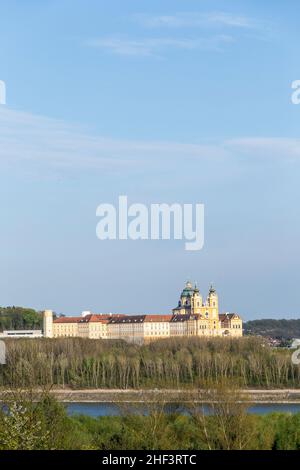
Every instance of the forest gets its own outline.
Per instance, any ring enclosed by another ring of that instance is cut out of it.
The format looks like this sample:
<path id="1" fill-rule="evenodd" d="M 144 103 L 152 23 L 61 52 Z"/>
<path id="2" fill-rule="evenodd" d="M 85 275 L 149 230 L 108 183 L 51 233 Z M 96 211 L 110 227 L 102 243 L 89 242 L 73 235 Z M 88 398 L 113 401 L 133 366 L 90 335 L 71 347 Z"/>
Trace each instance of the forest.
<path id="1" fill-rule="evenodd" d="M 0 307 L 0 331 L 7 330 L 13 330 L 20 329 L 18 330 L 27 329 L 42 329 L 43 318 L 42 313 L 30 308 L 18 307 L 12 306 L 10 307 Z"/>
<path id="2" fill-rule="evenodd" d="M 157 450 L 197 449 L 201 450 L 300 449 L 300 414 L 274 413 L 259 415 L 249 413 L 250 400 L 239 391 L 243 387 L 272 388 L 289 387 L 300 388 L 300 366 L 291 364 L 291 350 L 270 348 L 262 338 L 250 336 L 238 339 L 222 338 L 185 338 L 167 339 L 140 346 L 117 341 L 76 338 L 41 339 L 6 339 L 7 364 L 0 366 L 0 383 L 2 407 L 0 407 L 0 449 L 49 449 L 124 450 L 128 449 Z M 105 388 L 140 389 L 143 403 L 147 403 L 147 411 L 141 412 L 141 404 L 119 402 L 119 415 L 95 418 L 81 415 L 69 416 L 64 405 L 58 402 L 50 391 L 54 388 Z M 184 414 L 179 408 L 168 412 L 163 401 L 154 390 L 160 388 L 184 388 L 186 396 Z M 205 401 L 210 406 L 211 412 L 207 414 L 199 401 L 207 393 Z"/>
<path id="3" fill-rule="evenodd" d="M 7 355 L 6 364 L 0 367 L 0 386 L 4 389 L 9 386 L 19 387 L 52 385 L 58 388 L 70 387 L 76 389 L 85 388 L 134 389 L 153 388 L 194 388 L 200 386 L 203 381 L 213 379 L 218 380 L 231 378 L 238 381 L 241 387 L 282 388 L 287 387 L 300 388 L 300 366 L 291 363 L 291 351 L 284 348 L 271 348 L 259 337 L 246 337 L 237 339 L 223 338 L 182 338 L 163 339 L 141 346 L 110 340 L 96 340 L 80 338 L 34 339 L 6 339 Z"/>
<path id="4" fill-rule="evenodd" d="M 249 321 L 244 323 L 243 327 L 245 335 L 260 335 L 266 337 L 270 337 L 285 340 L 290 340 L 294 338 L 300 338 L 300 319 L 277 319 L 279 320 L 271 319 L 260 319 Z"/>

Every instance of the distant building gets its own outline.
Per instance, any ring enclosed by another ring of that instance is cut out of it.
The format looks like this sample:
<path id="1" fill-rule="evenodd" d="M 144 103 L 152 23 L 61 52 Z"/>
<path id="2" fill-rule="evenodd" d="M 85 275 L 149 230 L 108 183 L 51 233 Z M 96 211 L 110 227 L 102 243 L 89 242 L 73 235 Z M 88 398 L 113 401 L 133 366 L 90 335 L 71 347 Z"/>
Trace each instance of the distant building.
<path id="1" fill-rule="evenodd" d="M 120 339 L 139 344 L 153 340 L 158 339 L 166 338 L 170 336 L 170 322 L 173 315 L 160 315 L 137 315 L 118 317 L 113 316 L 109 321 L 107 325 L 108 333 L 108 337 L 111 339 Z"/>
<path id="2" fill-rule="evenodd" d="M 81 317 L 77 316 L 71 317 L 63 317 L 53 320 L 53 313 L 47 309 L 44 314 L 44 336 L 49 338 L 68 337 L 77 337 L 97 339 L 119 339 L 138 344 L 164 338 L 186 336 L 222 336 L 239 337 L 243 335 L 242 321 L 239 315 L 234 313 L 227 313 L 219 314 L 218 296 L 215 289 L 211 286 L 205 302 L 203 300 L 198 288 L 187 282 L 182 292 L 177 306 L 172 311 L 172 315 L 143 315 L 105 314 L 94 314 L 88 311 L 83 312 Z"/>
<path id="3" fill-rule="evenodd" d="M 42 330 L 4 330 L 4 331 L 0 333 L 0 339 L 13 337 L 14 338 L 36 338 L 44 336 Z"/>
<path id="4" fill-rule="evenodd" d="M 93 314 L 90 312 L 82 312 L 82 316 L 67 317 L 63 317 L 53 320 L 53 314 L 52 317 L 52 326 L 50 327 L 48 316 L 44 319 L 44 331 L 48 331 L 48 334 L 45 334 L 46 337 L 83 337 L 95 339 L 104 338 L 108 338 L 108 332 L 107 325 L 112 318 L 122 318 L 126 315 L 110 314 Z"/>

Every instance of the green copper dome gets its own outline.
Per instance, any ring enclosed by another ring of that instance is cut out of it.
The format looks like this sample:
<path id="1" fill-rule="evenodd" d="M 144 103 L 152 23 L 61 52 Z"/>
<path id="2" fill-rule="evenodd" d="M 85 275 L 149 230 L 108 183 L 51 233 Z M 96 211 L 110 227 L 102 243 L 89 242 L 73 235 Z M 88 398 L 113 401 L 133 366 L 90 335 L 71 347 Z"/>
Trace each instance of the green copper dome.
<path id="1" fill-rule="evenodd" d="M 190 296 L 192 296 L 194 292 L 194 289 L 191 282 L 189 281 L 187 281 L 185 287 L 182 292 L 181 295 L 181 296 L 185 297 Z"/>

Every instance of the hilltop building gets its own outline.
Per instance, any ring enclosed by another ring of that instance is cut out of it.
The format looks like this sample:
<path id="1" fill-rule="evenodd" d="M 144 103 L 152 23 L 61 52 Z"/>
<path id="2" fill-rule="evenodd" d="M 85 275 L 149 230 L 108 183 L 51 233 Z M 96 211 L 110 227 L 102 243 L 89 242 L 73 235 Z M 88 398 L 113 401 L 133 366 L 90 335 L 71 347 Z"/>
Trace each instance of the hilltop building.
<path id="1" fill-rule="evenodd" d="M 44 336 L 49 338 L 68 337 L 79 337 L 97 339 L 120 339 L 139 344 L 163 338 L 186 336 L 230 336 L 239 337 L 243 334 L 241 317 L 234 313 L 227 313 L 219 314 L 218 296 L 215 289 L 211 286 L 205 302 L 195 284 L 194 288 L 191 282 L 187 282 L 182 292 L 177 306 L 172 311 L 172 315 L 135 315 L 113 314 L 94 314 L 90 312 L 83 312 L 81 317 L 61 317 L 54 320 L 52 311 L 46 310 L 44 314 Z"/>

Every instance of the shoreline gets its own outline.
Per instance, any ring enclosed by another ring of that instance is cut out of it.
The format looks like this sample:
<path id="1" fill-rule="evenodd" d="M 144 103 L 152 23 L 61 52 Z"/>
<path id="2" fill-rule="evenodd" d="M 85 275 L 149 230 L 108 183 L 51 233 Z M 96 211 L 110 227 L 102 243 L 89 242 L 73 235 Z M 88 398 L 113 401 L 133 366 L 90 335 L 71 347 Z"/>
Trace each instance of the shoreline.
<path id="1" fill-rule="evenodd" d="M 81 403 L 118 403 L 122 402 L 127 403 L 134 403 L 152 402 L 157 400 L 161 400 L 170 403 L 187 402 L 192 401 L 202 403 L 208 403 L 207 397 L 201 399 L 201 390 L 197 389 L 178 390 L 174 389 L 80 389 L 75 390 L 67 388 L 63 389 L 57 389 L 53 388 L 48 392 L 59 401 L 65 403 L 70 403 L 74 402 Z M 270 404 L 274 403 L 287 404 L 300 404 L 300 389 L 244 389 L 239 391 L 242 401 L 253 404 Z M 0 402 L 8 394 L 13 394 L 15 390 L 0 390 Z M 38 395 L 42 395 L 46 390 L 37 389 L 32 392 L 36 394 L 38 400 Z M 19 389 L 18 393 L 23 393 Z M 245 400 L 242 399 L 244 394 Z"/>

